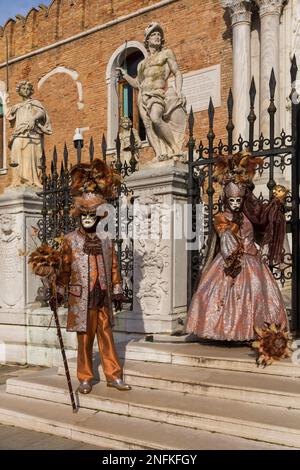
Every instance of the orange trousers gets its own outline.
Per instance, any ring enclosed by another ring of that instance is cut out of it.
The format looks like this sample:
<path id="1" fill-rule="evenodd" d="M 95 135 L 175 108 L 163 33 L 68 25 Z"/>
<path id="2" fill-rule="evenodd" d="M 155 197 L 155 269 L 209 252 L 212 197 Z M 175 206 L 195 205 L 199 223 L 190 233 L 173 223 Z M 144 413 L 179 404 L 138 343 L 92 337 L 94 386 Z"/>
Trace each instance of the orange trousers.
<path id="1" fill-rule="evenodd" d="M 88 312 L 87 325 L 87 329 L 86 333 L 77 333 L 78 348 L 77 363 L 77 376 L 79 381 L 92 381 L 94 376 L 93 371 L 93 365 L 92 356 L 94 339 L 96 334 L 100 357 L 104 373 L 106 377 L 107 381 L 113 381 L 118 378 L 122 378 L 123 373 L 115 347 L 110 321 L 109 312 L 106 306 L 99 309 L 90 309 Z"/>

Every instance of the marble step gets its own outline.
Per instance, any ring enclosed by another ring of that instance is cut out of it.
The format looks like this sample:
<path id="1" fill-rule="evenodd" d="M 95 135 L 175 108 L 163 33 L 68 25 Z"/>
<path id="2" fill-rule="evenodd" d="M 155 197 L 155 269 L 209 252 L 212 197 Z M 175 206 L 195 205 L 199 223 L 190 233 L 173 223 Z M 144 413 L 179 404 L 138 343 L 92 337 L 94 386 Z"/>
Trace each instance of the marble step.
<path id="1" fill-rule="evenodd" d="M 300 382 L 299 378 L 268 375 L 210 368 L 202 368 L 164 363 L 147 362 L 126 360 L 124 364 L 124 378 L 130 385 L 152 389 L 166 390 L 189 394 L 216 397 L 252 403 L 289 408 L 300 409 Z M 72 359 L 69 363 L 70 375 L 76 378 L 76 361 Z M 95 371 L 95 378 L 103 377 L 101 366 Z M 64 375 L 64 370 L 60 365 L 58 369 L 58 375 Z"/>
<path id="2" fill-rule="evenodd" d="M 182 427 L 214 432 L 227 435 L 292 447 L 300 448 L 300 411 L 239 402 L 212 397 L 183 395 L 178 393 L 161 390 L 154 390 L 137 387 L 129 392 L 121 392 L 107 387 L 105 383 L 97 383 L 89 395 L 81 395 L 76 392 L 76 399 L 81 411 L 85 409 L 94 410 L 155 422 L 166 423 Z M 32 398 L 65 405 L 69 405 L 69 397 L 65 378 L 55 374 L 55 370 L 48 370 L 20 378 L 12 378 L 7 381 L 6 390 L 9 394 Z M 74 381 L 74 390 L 77 386 L 77 381 Z"/>
<path id="3" fill-rule="evenodd" d="M 214 433 L 178 427 L 170 424 L 146 421 L 141 419 L 93 410 L 81 409 L 77 414 L 73 414 L 70 406 L 8 394 L 2 389 L 0 393 L 0 423 L 15 426 L 64 437 L 109 449 L 127 450 L 142 449 L 169 450 L 219 450 L 223 449 L 242 450 L 265 450 L 288 449 L 288 447 L 270 444 L 266 444 L 241 438 Z"/>
<path id="4" fill-rule="evenodd" d="M 144 363 L 136 361 L 126 361 L 124 370 L 125 379 L 130 385 L 156 389 L 173 391 L 195 395 L 199 395 L 210 396 L 253 403 L 284 407 L 289 408 L 300 409 L 300 382 L 298 378 L 290 378 L 271 376 L 262 376 L 259 374 L 252 374 L 241 372 L 211 369 L 202 369 L 188 366 L 148 363 L 146 367 Z"/>
<path id="5" fill-rule="evenodd" d="M 257 367 L 255 360 L 255 352 L 249 347 L 245 346 L 241 347 L 224 345 L 224 343 L 217 344 L 212 342 L 207 344 L 195 343 L 168 343 L 154 343 L 146 341 L 133 341 L 126 345 L 126 359 L 137 361 L 147 361 L 197 367 L 247 372 L 251 372 L 264 375 L 275 375 L 287 377 L 300 377 L 300 370 L 299 363 L 293 363 L 290 358 L 275 362 L 272 365 L 265 368 Z"/>

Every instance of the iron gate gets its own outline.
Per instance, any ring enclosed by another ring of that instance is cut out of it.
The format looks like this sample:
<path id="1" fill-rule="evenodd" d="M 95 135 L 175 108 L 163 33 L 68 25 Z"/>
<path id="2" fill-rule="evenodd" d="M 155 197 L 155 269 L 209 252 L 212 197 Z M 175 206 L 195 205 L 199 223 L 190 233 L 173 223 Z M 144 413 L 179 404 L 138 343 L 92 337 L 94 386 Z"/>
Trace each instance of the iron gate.
<path id="1" fill-rule="evenodd" d="M 255 156 L 263 157 L 263 167 L 258 171 L 261 176 L 267 174 L 267 195 L 257 194 L 260 200 L 268 200 L 271 196 L 279 172 L 283 173 L 289 170 L 291 174 L 291 187 L 285 206 L 287 226 L 287 232 L 291 238 L 291 249 L 284 253 L 283 263 L 270 266 L 274 276 L 283 286 L 291 280 L 292 295 L 291 302 L 291 326 L 294 331 L 300 331 L 300 309 L 299 286 L 300 278 L 299 271 L 300 267 L 299 224 L 299 186 L 300 182 L 299 169 L 300 147 L 298 138 L 300 126 L 300 119 L 299 106 L 292 97 L 296 96 L 295 82 L 297 74 L 297 64 L 294 56 L 291 66 L 291 88 L 292 130 L 289 136 L 283 129 L 278 137 L 274 135 L 276 107 L 274 101 L 276 82 L 274 71 L 272 70 L 269 83 L 270 95 L 270 101 L 268 109 L 269 117 L 269 136 L 260 135 L 258 139 L 254 139 L 254 126 L 256 119 L 254 109 L 256 93 L 255 81 L 252 79 L 250 90 L 250 108 L 248 117 L 249 127 L 248 141 L 239 136 L 237 143 L 233 143 L 233 136 L 234 124 L 232 119 L 233 109 L 233 97 L 230 89 L 227 102 L 228 122 L 226 127 L 227 135 L 227 140 L 225 144 L 221 139 L 216 145 L 214 129 L 214 107 L 211 98 L 208 109 L 209 126 L 206 146 L 201 140 L 196 149 L 196 143 L 193 132 L 194 124 L 194 116 L 191 109 L 189 120 L 188 163 L 189 168 L 188 185 L 188 203 L 192 205 L 192 228 L 195 232 L 196 222 L 196 204 L 202 204 L 204 220 L 204 238 L 200 251 L 188 251 L 188 272 L 187 281 L 188 301 L 189 305 L 204 263 L 208 238 L 213 229 L 213 218 L 222 208 L 222 198 L 216 194 L 213 176 L 216 155 L 227 155 L 241 151 L 246 148 Z"/>

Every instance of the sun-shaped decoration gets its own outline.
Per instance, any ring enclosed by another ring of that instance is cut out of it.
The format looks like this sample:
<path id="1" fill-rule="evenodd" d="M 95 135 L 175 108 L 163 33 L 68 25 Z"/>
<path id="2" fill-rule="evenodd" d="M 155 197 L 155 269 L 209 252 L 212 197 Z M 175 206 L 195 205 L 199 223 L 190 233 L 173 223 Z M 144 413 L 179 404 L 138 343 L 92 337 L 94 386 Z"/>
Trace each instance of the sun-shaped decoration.
<path id="1" fill-rule="evenodd" d="M 278 325 L 266 323 L 266 328 L 263 329 L 258 327 L 254 328 L 259 338 L 252 343 L 252 348 L 256 350 L 258 356 L 256 361 L 258 365 L 265 367 L 272 364 L 274 361 L 278 361 L 283 358 L 290 357 L 292 353 L 292 339 L 288 331 L 283 331 Z"/>

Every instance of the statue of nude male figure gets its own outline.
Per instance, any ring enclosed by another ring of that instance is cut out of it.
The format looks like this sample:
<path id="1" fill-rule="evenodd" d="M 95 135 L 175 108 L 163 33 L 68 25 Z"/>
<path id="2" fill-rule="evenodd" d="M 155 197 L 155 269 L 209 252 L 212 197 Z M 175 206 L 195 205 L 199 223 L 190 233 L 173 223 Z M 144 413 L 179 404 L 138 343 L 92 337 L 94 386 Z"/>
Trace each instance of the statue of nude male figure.
<path id="1" fill-rule="evenodd" d="M 158 160 L 163 160 L 176 157 L 182 155 L 182 146 L 186 122 L 185 99 L 182 93 L 182 75 L 178 67 L 175 55 L 172 50 L 163 48 L 164 38 L 164 34 L 161 26 L 157 23 L 152 23 L 145 29 L 145 45 L 149 54 L 143 61 L 138 64 L 137 77 L 134 78 L 127 74 L 125 70 L 121 68 L 117 68 L 122 74 L 126 81 L 133 87 L 139 89 L 138 102 L 139 111 L 145 126 L 148 140 L 154 150 Z M 175 78 L 175 88 L 168 88 L 168 79 L 173 74 Z"/>

